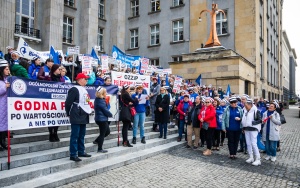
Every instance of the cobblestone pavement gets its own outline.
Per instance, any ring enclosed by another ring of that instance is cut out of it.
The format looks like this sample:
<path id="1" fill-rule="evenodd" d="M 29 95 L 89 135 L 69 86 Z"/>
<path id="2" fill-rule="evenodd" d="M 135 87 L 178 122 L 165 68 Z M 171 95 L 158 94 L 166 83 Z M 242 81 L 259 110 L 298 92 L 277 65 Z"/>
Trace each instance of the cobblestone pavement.
<path id="1" fill-rule="evenodd" d="M 245 163 L 248 155 L 238 153 L 238 160 L 232 160 L 228 159 L 228 152 L 227 145 L 223 146 L 221 150 L 208 157 L 202 155 L 202 149 L 196 150 L 188 149 L 184 147 L 141 161 L 91 177 L 69 184 L 62 186 L 63 188 L 76 187 L 131 187 L 152 187 L 150 188 L 161 187 L 219 187 L 225 188 L 230 187 L 268 187 L 272 188 L 277 187 L 300 187 L 300 157 L 299 153 L 300 139 L 300 118 L 298 118 L 299 108 L 292 107 L 284 112 L 288 123 L 283 125 L 281 131 L 281 152 L 279 152 L 275 163 L 273 162 L 262 160 L 262 165 L 258 167 Z M 265 158 L 265 153 L 260 156 Z"/>

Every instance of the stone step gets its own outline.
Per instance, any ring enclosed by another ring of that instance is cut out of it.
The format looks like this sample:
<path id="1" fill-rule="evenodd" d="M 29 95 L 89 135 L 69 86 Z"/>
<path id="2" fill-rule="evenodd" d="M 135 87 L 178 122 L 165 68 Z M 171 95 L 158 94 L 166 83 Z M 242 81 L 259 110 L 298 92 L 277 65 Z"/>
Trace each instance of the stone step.
<path id="1" fill-rule="evenodd" d="M 11 139 L 11 145 L 16 144 L 41 141 L 49 140 L 49 135 L 48 128 L 46 132 L 32 133 L 30 134 L 14 135 L 14 138 Z M 70 137 L 71 130 L 70 129 L 62 130 L 61 131 L 59 127 L 58 134 L 58 136 L 59 138 Z M 99 133 L 99 130 L 98 125 L 94 124 L 93 126 L 87 128 L 86 131 L 86 135 L 90 134 Z M 147 121 L 149 122 L 145 122 L 144 126 L 150 126 L 154 123 L 151 121 Z M 111 131 L 117 130 L 117 126 L 115 125 L 110 125 Z M 121 122 L 120 123 L 120 129 L 123 126 Z"/>
<path id="2" fill-rule="evenodd" d="M 22 154 L 20 155 L 11 156 L 11 161 L 10 168 L 16 168 L 22 166 L 30 165 L 58 159 L 68 157 L 69 155 L 69 146 L 65 146 L 65 147 L 56 148 L 40 151 Z M 104 148 L 109 148 L 117 146 L 117 138 L 113 139 L 107 140 L 104 143 L 103 149 Z M 155 132 L 147 132 L 149 133 L 145 133 L 145 137 L 147 141 L 151 139 L 159 137 L 159 133 Z M 87 143 L 86 145 L 85 143 L 86 151 L 87 152 L 97 151 L 97 146 L 92 143 Z M 1 159 L 0 157 L 1 169 L 2 171 L 8 169 L 7 162 L 7 157 L 2 157 Z M 168 134 L 173 134 L 177 133 L 178 129 L 176 128 L 172 128 L 168 130 Z M 131 140 L 130 136 L 129 139 Z"/>
<path id="3" fill-rule="evenodd" d="M 60 142 L 49 142 L 48 140 L 33 142 L 19 144 L 15 144 L 11 146 L 11 156 L 34 152 L 45 150 L 53 149 L 63 147 L 69 146 L 70 137 L 65 137 L 67 138 L 60 138 Z M 90 134 L 85 136 L 85 143 L 90 143 L 94 141 L 99 135 L 99 131 L 95 130 L 95 134 Z M 118 133 L 114 124 L 109 127 L 113 128 L 110 130 L 114 130 L 116 131 L 111 131 L 110 135 L 105 138 L 105 140 L 108 140 L 113 138 L 117 138 L 118 134 Z M 151 123 L 145 123 L 145 125 L 144 129 L 145 133 L 152 131 L 152 126 L 148 126 L 153 124 Z M 7 157 L 7 151 L 5 152 L 0 152 L 0 158 L 3 157 Z M 134 133 L 132 131 L 128 131 L 128 135 L 130 136 Z M 121 128 L 120 130 L 120 137 L 121 135 Z M 139 130 L 137 133 L 139 134 Z M 168 126 L 171 127 L 173 126 Z"/>
<path id="4" fill-rule="evenodd" d="M 167 139 L 162 139 L 156 138 L 148 140 L 146 144 L 142 144 L 138 142 L 132 148 L 124 147 L 115 147 L 108 149 L 108 153 L 102 154 L 103 153 L 89 152 L 93 156 L 90 158 L 82 158 L 83 161 L 77 163 L 69 160 L 69 157 L 45 162 L 17 168 L 6 171 L 0 177 L 0 187 L 6 186 L 19 187 L 22 185 L 24 187 L 54 187 L 77 180 L 118 167 L 137 161 L 156 155 L 161 152 L 177 147 L 183 144 L 183 142 L 173 142 L 177 139 L 177 134 L 168 135 Z M 50 180 L 60 176 L 61 176 L 67 180 L 62 182 L 61 177 L 57 179 L 57 181 Z M 74 174 L 73 171 L 83 172 Z M 87 169 L 89 168 L 93 169 L 90 171 Z M 39 183 L 37 185 L 33 182 Z M 43 180 L 45 184 L 42 184 Z"/>
<path id="5" fill-rule="evenodd" d="M 16 134 L 17 135 L 30 134 L 35 133 L 48 132 L 48 128 L 46 127 L 40 127 L 42 128 L 38 128 L 28 129 L 18 130 L 12 131 L 15 137 Z M 69 126 L 60 126 L 59 130 L 69 130 L 72 128 Z M 91 124 L 87 124 L 87 128 L 90 127 L 97 127 L 97 124 L 95 123 L 89 123 Z M 146 117 L 145 122 L 151 121 L 151 117 Z M 115 123 L 114 121 L 109 124 L 111 125 L 116 125 L 116 121 Z M 121 124 L 122 124 L 121 120 L 120 123 Z"/>

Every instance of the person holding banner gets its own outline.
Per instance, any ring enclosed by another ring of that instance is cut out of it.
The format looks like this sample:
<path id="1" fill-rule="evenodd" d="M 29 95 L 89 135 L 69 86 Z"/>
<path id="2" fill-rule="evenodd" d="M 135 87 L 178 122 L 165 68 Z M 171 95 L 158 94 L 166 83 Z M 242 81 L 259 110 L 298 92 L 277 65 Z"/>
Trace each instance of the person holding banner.
<path id="1" fill-rule="evenodd" d="M 67 83 L 71 83 L 71 79 L 67 76 L 66 77 L 67 72 L 66 68 L 64 66 L 60 66 L 60 73 L 63 78 L 64 78 L 66 84 Z"/>
<path id="2" fill-rule="evenodd" d="M 131 96 L 133 97 L 131 98 L 139 100 L 137 101 L 139 102 L 134 104 L 137 113 L 134 117 L 133 128 L 133 135 L 132 144 L 136 144 L 136 137 L 138 126 L 139 124 L 140 130 L 140 135 L 141 143 L 145 144 L 146 143 L 144 133 L 144 128 L 145 116 L 146 108 L 149 104 L 149 99 L 147 95 L 143 94 L 142 95 L 143 90 L 143 86 L 137 86 L 136 89 L 136 93 Z M 146 96 L 145 99 L 147 100 L 143 103 L 140 101 L 142 101 L 142 97 L 143 97 Z"/>
<path id="3" fill-rule="evenodd" d="M 98 145 L 98 149 L 97 152 L 102 153 L 106 153 L 107 151 L 102 148 L 104 140 L 104 137 L 108 136 L 110 133 L 108 121 L 109 116 L 110 117 L 112 117 L 112 114 L 109 110 L 106 103 L 106 98 L 107 92 L 105 88 L 100 86 L 96 89 L 96 98 L 94 102 L 95 117 L 95 121 L 96 123 L 99 127 L 100 134 L 97 138 L 96 141 Z"/>
<path id="4" fill-rule="evenodd" d="M 132 105 L 136 103 L 137 103 L 137 99 L 132 99 L 129 93 L 130 92 L 130 88 L 129 85 L 125 84 L 122 89 L 120 99 L 122 103 L 122 108 L 120 112 L 120 115 L 119 120 L 122 121 L 123 125 L 122 132 L 123 146 L 126 147 L 134 147 L 129 143 L 128 138 L 128 129 L 130 125 L 131 127 L 132 117 L 133 119 L 130 108 L 132 108 Z"/>
<path id="5" fill-rule="evenodd" d="M 29 78 L 32 79 L 37 80 L 38 73 L 41 67 L 41 63 L 40 58 L 36 57 L 34 57 L 31 62 L 31 65 L 29 66 L 28 73 Z"/>
<path id="6" fill-rule="evenodd" d="M 79 73 L 75 79 L 78 85 L 73 86 L 68 92 L 67 98 L 65 102 L 65 108 L 67 116 L 70 118 L 71 127 L 70 144 L 70 160 L 77 162 L 81 161 L 80 157 L 90 157 L 92 156 L 86 153 L 85 152 L 84 140 L 86 131 L 86 126 L 89 122 L 89 116 L 92 112 L 92 108 L 90 106 L 90 98 L 88 93 L 85 87 L 87 83 L 87 80 L 89 77 L 82 73 Z"/>
<path id="7" fill-rule="evenodd" d="M 7 61 L 5 60 L 0 60 L 0 102 L 2 110 L 1 109 L 0 116 L 0 151 L 4 151 L 2 150 L 5 149 L 7 150 L 8 148 L 5 142 L 6 134 L 6 133 L 8 129 L 8 114 L 7 108 L 8 110 L 7 103 L 7 88 L 10 87 L 10 83 L 8 81 L 7 83 L 7 78 L 10 74 L 9 66 Z"/>
<path id="8" fill-rule="evenodd" d="M 50 72 L 51 68 L 53 65 L 54 64 L 54 60 L 49 58 L 46 61 L 44 66 L 40 68 L 39 72 L 38 73 L 38 80 L 44 80 L 49 81 L 51 80 L 50 76 Z"/>
<path id="9" fill-rule="evenodd" d="M 158 78 L 154 77 L 152 79 L 152 84 L 150 88 L 150 105 L 152 117 L 152 121 L 154 121 L 153 126 L 153 131 L 156 131 L 157 129 L 157 123 L 155 122 L 155 118 L 156 104 L 155 106 L 157 97 L 159 95 L 160 87 L 160 86 L 157 81 L 157 79 Z"/>

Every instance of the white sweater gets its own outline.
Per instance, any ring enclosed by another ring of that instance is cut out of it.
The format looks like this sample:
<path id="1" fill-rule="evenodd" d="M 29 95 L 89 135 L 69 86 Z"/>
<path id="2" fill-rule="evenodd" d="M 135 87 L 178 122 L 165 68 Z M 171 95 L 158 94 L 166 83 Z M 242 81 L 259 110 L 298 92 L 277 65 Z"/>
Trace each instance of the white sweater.
<path id="1" fill-rule="evenodd" d="M 248 112 L 244 107 L 244 112 L 242 120 L 242 126 L 245 127 L 251 127 L 256 128 L 259 132 L 261 129 L 261 124 L 253 125 L 252 126 L 252 121 L 254 121 L 255 115 L 256 111 L 257 113 L 257 108 L 254 104 L 251 109 Z"/>

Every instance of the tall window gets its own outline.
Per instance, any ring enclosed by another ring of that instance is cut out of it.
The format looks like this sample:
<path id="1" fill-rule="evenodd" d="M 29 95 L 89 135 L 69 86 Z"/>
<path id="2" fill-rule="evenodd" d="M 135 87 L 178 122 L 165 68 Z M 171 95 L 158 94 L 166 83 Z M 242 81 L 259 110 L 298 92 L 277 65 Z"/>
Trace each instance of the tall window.
<path id="1" fill-rule="evenodd" d="M 219 12 L 216 16 L 216 26 L 217 34 L 220 35 L 227 34 L 228 32 L 228 27 L 227 20 L 223 13 L 221 12 Z M 225 12 L 225 15 L 227 15 L 227 11 L 223 11 Z"/>
<path id="2" fill-rule="evenodd" d="M 139 15 L 139 0 L 132 0 L 131 3 L 131 16 L 134 17 Z"/>
<path id="3" fill-rule="evenodd" d="M 173 0 L 173 6 L 175 7 L 176 6 L 183 5 L 183 0 Z"/>
<path id="4" fill-rule="evenodd" d="M 100 19 L 104 19 L 105 17 L 105 8 L 104 10 L 105 6 L 105 1 L 103 0 L 99 0 L 98 11 L 98 16 Z"/>
<path id="5" fill-rule="evenodd" d="M 271 72 L 271 84 L 273 84 L 273 69 L 271 64 L 271 70 L 270 68 Z"/>
<path id="6" fill-rule="evenodd" d="M 274 69 L 274 75 L 273 73 L 274 79 L 274 86 L 278 85 L 276 84 L 276 80 L 275 67 Z"/>
<path id="7" fill-rule="evenodd" d="M 63 22 L 63 42 L 68 43 L 70 43 L 70 45 L 73 41 L 73 18 L 72 18 L 65 16 L 64 15 Z"/>
<path id="8" fill-rule="evenodd" d="M 104 29 L 99 27 L 98 30 L 97 45 L 100 46 L 100 50 L 103 51 L 103 47 L 104 49 L 103 44 L 103 33 Z"/>
<path id="9" fill-rule="evenodd" d="M 260 37 L 263 38 L 263 22 L 261 14 L 260 17 Z"/>
<path id="10" fill-rule="evenodd" d="M 154 12 L 160 10 L 160 0 L 151 0 L 151 12 Z"/>
<path id="11" fill-rule="evenodd" d="M 269 77 L 270 79 L 269 74 L 269 63 L 267 61 L 267 81 L 269 84 L 270 80 Z"/>
<path id="12" fill-rule="evenodd" d="M 263 78 L 263 57 L 261 53 L 260 56 L 260 77 Z"/>
<path id="13" fill-rule="evenodd" d="M 34 28 L 35 7 L 35 0 L 17 0 L 16 3 L 16 18 L 15 23 L 21 27 L 21 32 L 24 33 L 28 34 L 30 33 L 30 29 L 28 28 Z"/>
<path id="14" fill-rule="evenodd" d="M 64 4 L 68 6 L 74 7 L 74 3 L 75 5 L 74 0 L 64 0 Z"/>
<path id="15" fill-rule="evenodd" d="M 130 46 L 131 50 L 133 48 L 137 48 L 138 46 L 138 29 L 134 29 L 130 30 Z"/>
<path id="16" fill-rule="evenodd" d="M 267 28 L 267 48 L 269 48 L 269 30 Z"/>
<path id="17" fill-rule="evenodd" d="M 159 59 L 150 59 L 150 65 L 159 66 L 160 66 L 159 61 Z"/>
<path id="18" fill-rule="evenodd" d="M 160 40 L 159 42 L 159 24 L 155 25 L 150 26 L 150 45 L 155 45 L 159 44 Z"/>
<path id="19" fill-rule="evenodd" d="M 177 21 L 173 21 L 173 42 L 182 41 L 183 41 L 183 20 L 175 20 Z"/>
<path id="20" fill-rule="evenodd" d="M 272 35 L 270 35 L 270 37 L 271 49 L 270 48 L 271 52 L 271 56 L 273 53 L 273 48 L 272 43 L 273 45 Z"/>

